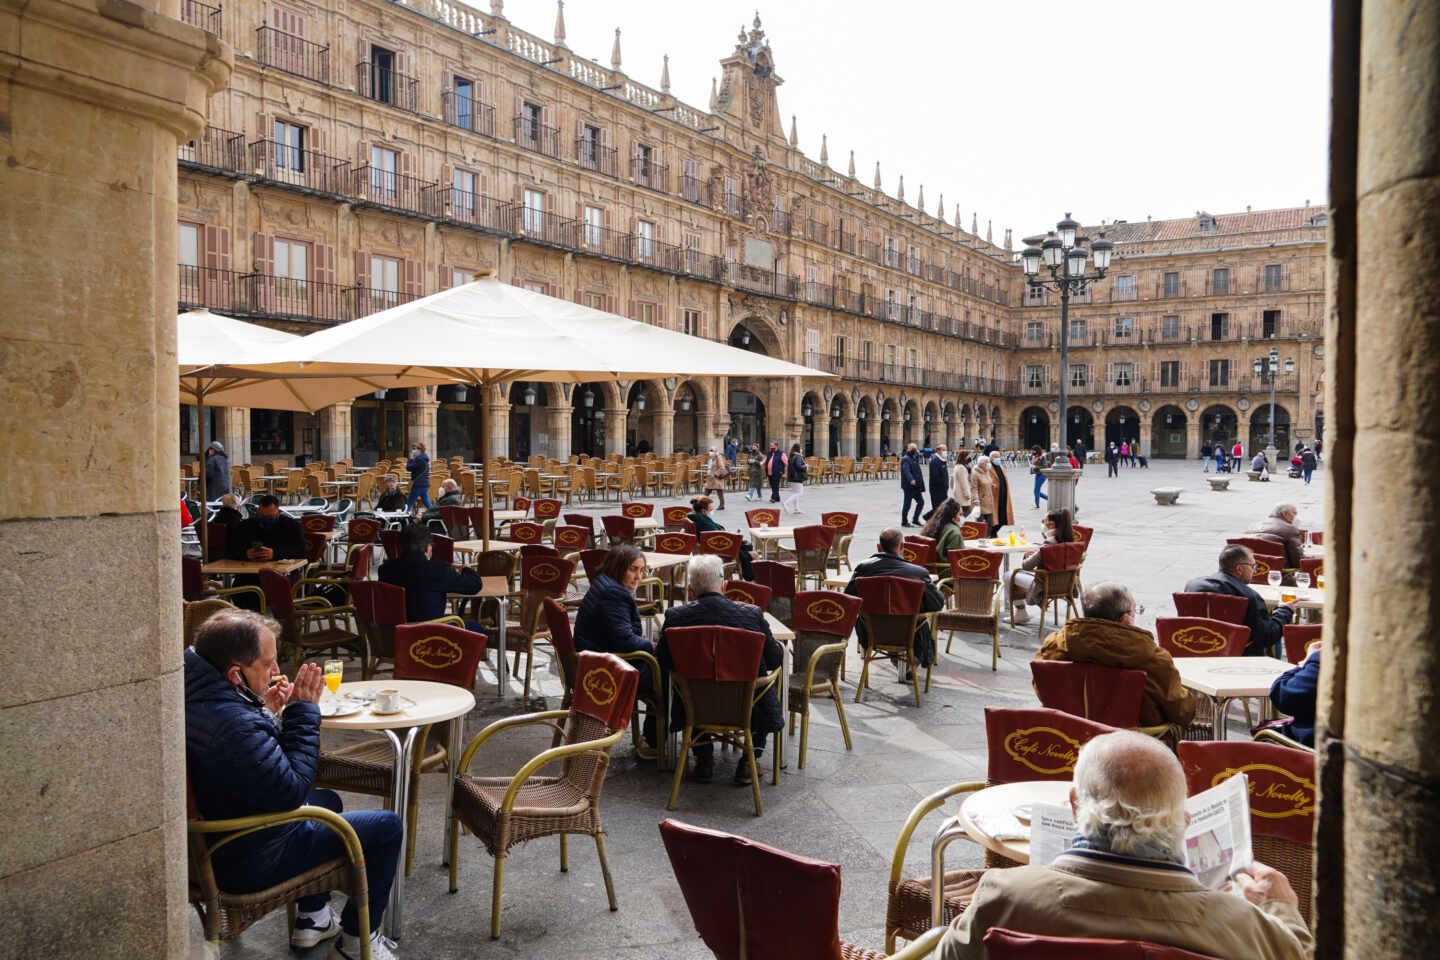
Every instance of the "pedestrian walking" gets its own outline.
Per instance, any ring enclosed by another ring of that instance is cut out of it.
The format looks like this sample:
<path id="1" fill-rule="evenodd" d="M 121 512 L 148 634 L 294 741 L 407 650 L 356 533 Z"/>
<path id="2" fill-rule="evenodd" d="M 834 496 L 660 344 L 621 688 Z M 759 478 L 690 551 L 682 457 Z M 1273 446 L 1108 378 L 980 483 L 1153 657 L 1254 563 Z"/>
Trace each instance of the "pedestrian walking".
<path id="1" fill-rule="evenodd" d="M 1054 455 L 1045 453 L 1039 445 L 1035 445 L 1032 450 L 1031 472 L 1034 478 L 1033 497 L 1036 509 L 1039 509 L 1041 499 L 1048 501 L 1048 495 L 1042 491 L 1047 478 L 1043 471 L 1054 464 Z M 1058 444 L 1054 447 L 1058 451 Z"/>
<path id="2" fill-rule="evenodd" d="M 1116 444 L 1112 441 L 1106 449 L 1105 454 L 1105 461 L 1107 465 L 1107 477 L 1118 477 L 1118 465 L 1120 453 Z"/>
<path id="3" fill-rule="evenodd" d="M 718 500 L 718 510 L 725 510 L 725 490 L 727 479 L 730 474 L 730 462 L 714 447 L 709 447 L 708 472 L 704 487 L 705 491 L 715 495 Z"/>
<path id="4" fill-rule="evenodd" d="M 1087 451 L 1083 440 L 1077 439 L 1073 445 L 1072 450 L 1078 465 L 1077 469 L 1083 471 L 1087 455 Z"/>
<path id="5" fill-rule="evenodd" d="M 747 502 L 753 500 L 758 501 L 763 499 L 764 469 L 760 448 L 758 444 L 752 444 L 747 453 L 748 487 L 746 497 Z"/>
<path id="6" fill-rule="evenodd" d="M 807 466 L 800 446 L 797 442 L 792 447 L 786 466 L 789 489 L 789 495 L 783 500 L 782 509 L 797 515 L 802 513 L 799 506 L 807 476 Z"/>
<path id="7" fill-rule="evenodd" d="M 1225 449 L 1222 443 L 1217 443 L 1213 451 L 1213 454 L 1217 475 L 1225 465 Z"/>
<path id="8" fill-rule="evenodd" d="M 1243 446 L 1238 437 L 1232 449 L 1232 459 L 1231 464 L 1232 470 L 1237 472 L 1242 468 L 1243 462 Z"/>
<path id="9" fill-rule="evenodd" d="M 912 442 L 907 447 L 901 462 L 900 476 L 903 495 L 901 527 L 921 525 L 921 512 L 924 506 L 925 473 L 920 462 L 918 448 Z M 914 502 L 914 520 L 910 521 L 910 504 Z"/>
<path id="10" fill-rule="evenodd" d="M 769 480 L 771 494 L 770 502 L 778 504 L 781 500 L 779 493 L 780 485 L 786 474 L 786 456 L 779 448 L 777 442 L 772 441 L 764 465 L 765 473 Z"/>
<path id="11" fill-rule="evenodd" d="M 1130 466 L 1138 469 L 1139 463 L 1139 449 L 1137 440 L 1129 445 Z"/>
<path id="12" fill-rule="evenodd" d="M 1301 455 L 1303 476 L 1304 482 L 1307 486 L 1311 483 L 1312 475 L 1316 467 L 1316 456 L 1314 451 L 1309 448 L 1305 448 Z"/>
<path id="13" fill-rule="evenodd" d="M 928 463 L 928 485 L 931 502 L 931 509 L 923 516 L 926 521 L 938 510 L 946 498 L 950 479 L 948 465 L 946 461 L 946 447 L 942 444 L 930 455 Z"/>

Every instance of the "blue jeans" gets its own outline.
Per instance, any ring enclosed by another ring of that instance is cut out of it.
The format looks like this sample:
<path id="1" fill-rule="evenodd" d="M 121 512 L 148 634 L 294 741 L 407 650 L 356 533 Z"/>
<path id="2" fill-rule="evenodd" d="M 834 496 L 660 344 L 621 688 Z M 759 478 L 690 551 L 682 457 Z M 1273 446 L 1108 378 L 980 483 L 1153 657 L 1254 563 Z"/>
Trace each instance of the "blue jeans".
<path id="1" fill-rule="evenodd" d="M 254 892 L 265 889 L 319 864 L 344 855 L 344 846 L 340 836 L 327 826 L 312 821 L 285 826 L 282 836 L 234 862 L 217 865 L 217 878 L 224 889 L 236 893 Z M 355 830 L 364 854 L 368 891 L 370 932 L 379 929 L 397 869 L 402 846 L 401 820 L 394 812 L 378 810 L 346 813 L 344 817 Z M 339 812 L 344 808 L 339 795 L 332 790 L 313 790 L 306 802 Z M 345 933 L 359 937 L 357 904 L 350 900 L 341 915 L 341 926 Z M 310 912 L 322 909 L 330 900 L 329 892 L 299 898 L 297 905 L 301 911 Z"/>
<path id="2" fill-rule="evenodd" d="M 1034 492 L 1035 507 L 1039 508 L 1039 502 L 1042 498 L 1048 501 L 1048 495 L 1041 491 L 1047 479 L 1043 473 L 1038 473 L 1035 475 Z"/>
<path id="3" fill-rule="evenodd" d="M 910 505 L 913 501 L 915 505 L 913 522 L 917 524 L 921 522 L 921 512 L 924 508 L 924 491 L 906 487 L 903 492 L 904 498 L 902 505 L 902 523 L 909 522 Z"/>
<path id="4" fill-rule="evenodd" d="M 1305 469 L 1303 472 L 1304 482 L 1307 485 L 1311 483 L 1312 476 L 1313 470 L 1309 469 Z"/>
<path id="5" fill-rule="evenodd" d="M 412 481 L 411 489 L 407 499 L 406 510 L 408 511 L 412 510 L 417 499 L 422 501 L 427 509 L 434 509 L 428 491 L 429 481 L 427 477 L 423 482 L 418 482 Z"/>

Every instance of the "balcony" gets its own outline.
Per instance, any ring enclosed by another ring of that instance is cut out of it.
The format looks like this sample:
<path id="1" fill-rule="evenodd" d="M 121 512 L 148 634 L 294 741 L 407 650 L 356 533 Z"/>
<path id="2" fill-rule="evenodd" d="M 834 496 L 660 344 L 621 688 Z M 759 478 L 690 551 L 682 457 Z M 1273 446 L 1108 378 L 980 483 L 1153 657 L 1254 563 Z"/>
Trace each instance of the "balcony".
<path id="1" fill-rule="evenodd" d="M 847 379 L 889 384 L 905 385 L 968 393 L 976 392 L 992 394 L 1003 392 L 1007 386 L 1004 381 L 933 369 L 832 355 L 807 354 L 804 359 L 805 364 Z"/>
<path id="2" fill-rule="evenodd" d="M 179 145 L 177 152 L 178 163 L 183 166 L 218 174 L 241 175 L 246 171 L 244 134 L 207 126 L 200 138 Z"/>
<path id="3" fill-rule="evenodd" d="M 477 229 L 498 232 L 506 232 L 507 226 L 502 211 L 503 205 L 488 196 L 451 187 L 448 198 L 449 204 L 444 217 L 447 221 L 461 224 Z"/>
<path id="4" fill-rule="evenodd" d="M 294 189 L 301 192 L 337 198 L 348 197 L 351 186 L 351 164 L 347 161 L 312 151 L 293 148 L 272 140 L 260 140 L 249 144 L 251 172 L 260 180 Z"/>
<path id="5" fill-rule="evenodd" d="M 628 251 L 627 243 L 629 236 L 618 231 L 594 224 L 582 223 L 580 229 L 578 250 L 589 255 L 622 261 L 626 259 Z"/>
<path id="6" fill-rule="evenodd" d="M 634 156 L 631 160 L 631 176 L 634 183 L 638 186 L 663 192 L 669 192 L 669 167 L 653 160 Z"/>
<path id="7" fill-rule="evenodd" d="M 740 219 L 743 215 L 743 200 L 740 194 L 736 193 L 726 192 L 723 198 L 723 208 L 725 213 L 730 217 Z"/>
<path id="8" fill-rule="evenodd" d="M 572 250 L 577 248 L 581 222 L 517 203 L 503 205 L 503 220 L 506 225 L 506 231 L 527 240 Z"/>
<path id="9" fill-rule="evenodd" d="M 678 246 L 654 240 L 653 237 L 637 234 L 626 236 L 626 260 L 656 269 L 677 273 L 684 271 L 684 250 Z"/>
<path id="10" fill-rule="evenodd" d="M 580 138 L 575 141 L 576 161 L 581 168 L 613 177 L 617 176 L 617 151 L 613 148 L 604 146 L 591 138 Z"/>
<path id="11" fill-rule="evenodd" d="M 847 232 L 841 227 L 837 232 L 837 246 L 840 251 L 852 255 L 856 254 L 859 241 L 857 234 L 853 232 Z"/>
<path id="12" fill-rule="evenodd" d="M 1163 280 L 1155 285 L 1155 299 L 1164 299 L 1184 298 L 1188 295 L 1187 291 L 1188 287 L 1186 282 L 1183 278 L 1177 277 L 1176 278 Z"/>
<path id="13" fill-rule="evenodd" d="M 1119 302 L 1134 301 L 1138 300 L 1138 296 L 1136 288 L 1132 282 L 1128 289 L 1117 289 L 1113 283 L 1108 294 L 1108 300 L 1111 302 Z"/>
<path id="14" fill-rule="evenodd" d="M 229 312 L 234 312 L 236 279 L 239 275 L 230 270 L 183 264 L 178 264 L 178 306 L 183 310 L 205 308 Z"/>
<path id="15" fill-rule="evenodd" d="M 735 261 L 717 257 L 712 261 L 711 277 L 717 281 L 737 288 L 768 295 L 798 300 L 804 284 L 799 279 L 774 271 L 755 267 Z"/>
<path id="16" fill-rule="evenodd" d="M 698 178 L 688 175 L 682 175 L 680 182 L 682 199 L 694 203 L 701 203 L 702 183 Z"/>
<path id="17" fill-rule="evenodd" d="M 180 7 L 180 19 L 186 23 L 199 28 L 217 37 L 222 37 L 222 10 L 219 4 L 212 6 L 192 0 L 181 0 Z"/>
<path id="18" fill-rule="evenodd" d="M 367 205 L 436 220 L 443 218 L 443 201 L 440 184 L 366 164 L 352 171 L 350 193 L 358 205 Z"/>
<path id="19" fill-rule="evenodd" d="M 384 103 L 414 113 L 418 107 L 418 82 L 416 78 L 400 74 L 389 68 L 372 62 L 363 62 L 356 65 L 357 92 L 362 96 L 377 102 Z"/>
<path id="20" fill-rule="evenodd" d="M 343 319 L 349 321 L 414 301 L 418 297 L 412 294 L 355 286 L 341 289 L 341 308 Z"/>
<path id="21" fill-rule="evenodd" d="M 181 264 L 179 268 L 178 304 L 181 309 L 208 308 L 234 315 L 253 316 L 308 322 L 335 323 L 354 318 L 345 312 L 346 289 L 335 283 L 304 280 Z"/>
<path id="22" fill-rule="evenodd" d="M 469 96 L 464 96 L 455 91 L 442 92 L 442 122 L 494 139 L 495 135 L 494 122 L 494 108 Z"/>
<path id="23" fill-rule="evenodd" d="M 291 74 L 326 84 L 330 82 L 329 45 L 320 45 L 270 27 L 262 25 L 257 31 L 256 56 L 260 63 Z"/>
<path id="24" fill-rule="evenodd" d="M 789 235 L 791 231 L 791 218 L 789 212 L 782 210 L 774 210 L 771 217 L 771 231 L 776 234 Z"/>
<path id="25" fill-rule="evenodd" d="M 828 244 L 829 230 L 827 225 L 823 222 L 811 218 L 806 220 L 805 225 L 805 237 L 812 242 L 824 245 Z"/>
<path id="26" fill-rule="evenodd" d="M 516 115 L 513 121 L 513 134 L 516 145 L 528 150 L 552 157 L 559 158 L 558 141 L 558 130 L 541 124 L 526 115 Z"/>

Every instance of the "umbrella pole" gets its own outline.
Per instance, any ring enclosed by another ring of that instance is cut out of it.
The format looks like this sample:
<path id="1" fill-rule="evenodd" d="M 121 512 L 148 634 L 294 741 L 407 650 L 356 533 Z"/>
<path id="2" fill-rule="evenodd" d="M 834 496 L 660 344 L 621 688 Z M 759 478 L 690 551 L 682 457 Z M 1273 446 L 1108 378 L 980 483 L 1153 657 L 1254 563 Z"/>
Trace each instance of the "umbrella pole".
<path id="1" fill-rule="evenodd" d="M 488 552 L 490 548 L 491 513 L 488 476 L 488 413 L 484 399 L 484 385 L 477 381 L 476 385 L 477 397 L 477 413 L 479 420 L 481 475 L 480 501 L 482 506 L 482 545 L 484 550 Z"/>
<path id="2" fill-rule="evenodd" d="M 206 421 L 204 395 L 203 391 L 197 389 L 197 406 L 199 421 L 200 456 L 198 484 L 199 490 L 199 515 L 195 521 L 199 529 L 202 548 L 202 565 L 209 561 L 208 552 L 208 497 L 206 487 L 206 452 L 208 441 L 206 437 Z"/>

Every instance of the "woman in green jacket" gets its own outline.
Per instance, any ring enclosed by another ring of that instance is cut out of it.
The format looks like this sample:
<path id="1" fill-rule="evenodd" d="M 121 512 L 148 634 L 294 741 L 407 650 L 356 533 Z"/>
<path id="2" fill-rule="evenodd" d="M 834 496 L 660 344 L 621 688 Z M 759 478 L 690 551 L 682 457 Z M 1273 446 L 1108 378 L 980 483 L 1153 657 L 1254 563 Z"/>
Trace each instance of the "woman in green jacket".
<path id="1" fill-rule="evenodd" d="M 965 544 L 960 525 L 960 518 L 964 507 L 953 498 L 947 498 L 921 531 L 921 535 L 936 540 L 936 560 L 940 563 L 947 563 L 948 551 L 964 549 Z"/>
<path id="2" fill-rule="evenodd" d="M 707 495 L 691 498 L 692 511 L 686 517 L 694 524 L 697 535 L 712 531 L 725 532 L 725 527 L 709 516 L 714 502 Z M 753 581 L 753 574 L 751 566 L 751 552 L 749 544 L 742 541 L 738 556 L 738 561 L 742 578 L 747 581 Z"/>

